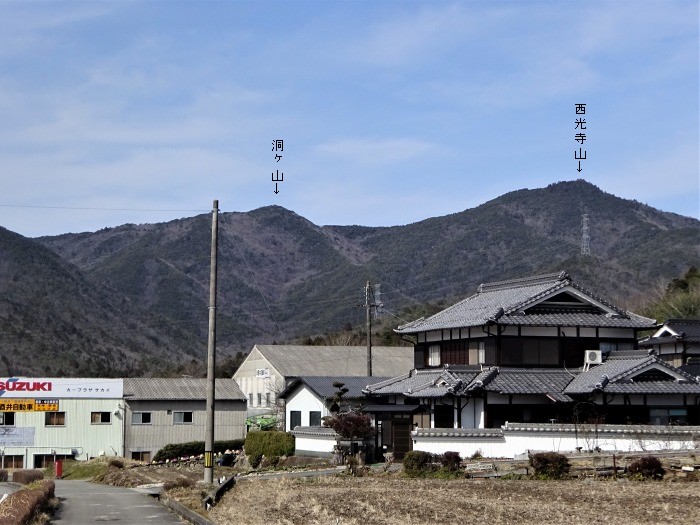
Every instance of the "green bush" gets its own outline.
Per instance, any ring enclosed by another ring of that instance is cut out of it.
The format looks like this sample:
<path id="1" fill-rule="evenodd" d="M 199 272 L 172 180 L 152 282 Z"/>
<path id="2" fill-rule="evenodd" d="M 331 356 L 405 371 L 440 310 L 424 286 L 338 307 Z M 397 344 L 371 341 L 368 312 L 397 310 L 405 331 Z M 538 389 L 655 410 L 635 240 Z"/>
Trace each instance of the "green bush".
<path id="1" fill-rule="evenodd" d="M 13 473 L 13 482 L 18 483 L 25 485 L 40 480 L 44 479 L 44 475 L 42 471 L 38 470 L 18 470 Z"/>
<path id="2" fill-rule="evenodd" d="M 529 461 L 535 471 L 535 475 L 542 478 L 555 479 L 560 479 L 567 476 L 570 468 L 569 460 L 562 454 L 554 452 L 544 452 L 531 455 Z"/>
<path id="3" fill-rule="evenodd" d="M 456 472 L 460 470 L 461 462 L 461 458 L 458 452 L 448 451 L 440 456 L 440 462 L 443 468 L 444 469 L 450 472 Z"/>
<path id="4" fill-rule="evenodd" d="M 154 457 L 153 462 L 161 462 L 167 459 L 174 459 L 183 457 L 198 456 L 204 453 L 204 441 L 191 442 L 174 444 L 169 444 L 160 449 Z M 244 440 L 228 440 L 224 441 L 214 441 L 214 453 L 225 452 L 227 449 L 234 450 L 243 448 Z"/>
<path id="5" fill-rule="evenodd" d="M 0 482 L 7 482 L 8 480 L 8 471 L 3 469 L 4 470 L 0 470 Z"/>
<path id="6" fill-rule="evenodd" d="M 294 454 L 294 438 L 291 433 L 278 431 L 253 431 L 248 434 L 245 443 L 245 452 L 248 457 L 250 464 L 255 468 L 259 465 L 263 455 L 268 457 L 279 456 L 290 456 Z"/>
<path id="7" fill-rule="evenodd" d="M 433 455 L 427 452 L 421 451 L 410 451 L 404 456 L 403 463 L 403 469 L 405 474 L 410 477 L 425 477 L 433 473 L 437 470 L 433 462 Z"/>
<path id="8" fill-rule="evenodd" d="M 628 472 L 634 476 L 645 478 L 659 479 L 663 478 L 665 471 L 659 459 L 654 456 L 645 456 L 635 460 L 628 466 Z"/>

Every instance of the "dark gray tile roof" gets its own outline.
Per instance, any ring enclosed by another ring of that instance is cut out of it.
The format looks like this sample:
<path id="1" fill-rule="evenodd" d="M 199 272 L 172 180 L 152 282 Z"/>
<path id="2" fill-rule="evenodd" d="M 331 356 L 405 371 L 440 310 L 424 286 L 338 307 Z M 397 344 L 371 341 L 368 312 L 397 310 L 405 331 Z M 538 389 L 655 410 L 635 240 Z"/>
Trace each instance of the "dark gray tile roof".
<path id="1" fill-rule="evenodd" d="M 479 374 L 479 370 L 461 370 L 455 371 L 444 369 L 414 370 L 407 374 L 376 384 L 369 385 L 364 392 L 374 395 L 383 395 L 402 394 L 408 397 L 441 397 L 451 393 L 456 393 L 471 383 Z"/>
<path id="2" fill-rule="evenodd" d="M 657 332 L 654 337 L 648 338 L 639 342 L 640 346 L 651 346 L 657 344 L 673 343 L 677 341 L 682 341 L 692 343 L 700 343 L 700 319 L 669 319 L 664 324 Z"/>
<path id="3" fill-rule="evenodd" d="M 476 439 L 480 438 L 485 439 L 503 439 L 503 430 L 499 428 L 473 429 L 455 428 L 419 428 L 412 433 L 416 437 L 434 437 L 467 438 Z"/>
<path id="4" fill-rule="evenodd" d="M 367 346 L 321 346 L 299 345 L 254 345 L 260 352 L 280 374 L 286 377 L 317 376 L 367 376 Z M 414 366 L 413 347 L 402 347 L 372 346 L 372 375 L 382 377 L 389 377 L 401 372 L 410 370 Z"/>
<path id="5" fill-rule="evenodd" d="M 207 379 L 203 378 L 124 378 L 124 396 L 128 401 L 133 400 L 206 400 Z M 233 379 L 217 378 L 215 382 L 215 399 L 222 400 L 238 400 L 243 401 L 247 399 Z"/>
<path id="6" fill-rule="evenodd" d="M 574 378 L 573 374 L 563 369 L 519 369 L 499 368 L 499 373 L 485 388 L 485 390 L 505 394 L 536 394 L 549 395 L 554 401 L 571 401 L 570 397 L 562 395 L 565 388 Z"/>
<path id="7" fill-rule="evenodd" d="M 700 393 L 700 381 L 678 368 L 674 367 L 652 355 L 651 356 L 632 358 L 627 359 L 611 357 L 603 363 L 592 367 L 588 370 L 577 375 L 564 390 L 564 394 L 581 394 L 599 391 L 621 393 L 656 393 L 660 394 L 691 393 Z M 634 376 L 648 369 L 655 369 L 664 371 L 673 377 L 677 378 L 677 381 L 633 381 Z M 689 386 L 682 386 L 683 382 Z"/>
<path id="8" fill-rule="evenodd" d="M 678 435 L 696 435 L 700 430 L 700 426 L 670 426 L 648 425 L 626 425 L 598 424 L 594 426 L 596 432 L 602 434 L 655 434 Z M 581 432 L 582 428 L 591 425 L 573 424 L 557 424 L 537 423 L 507 422 L 502 428 L 504 432 L 520 432 L 524 431 L 533 432 L 557 432 L 576 433 Z"/>
<path id="9" fill-rule="evenodd" d="M 301 385 L 306 385 L 310 390 L 323 399 L 333 396 L 338 389 L 332 385 L 335 383 L 343 383 L 348 390 L 344 397 L 348 399 L 357 399 L 363 397 L 363 390 L 369 385 L 378 381 L 386 381 L 388 377 L 373 377 L 349 376 L 330 377 L 322 376 L 304 376 L 298 378 L 280 393 L 279 397 L 284 399 Z"/>
<path id="10" fill-rule="evenodd" d="M 297 426 L 290 432 L 296 436 L 323 436 L 331 438 L 335 438 L 337 436 L 336 432 L 332 429 L 328 427 L 306 426 Z"/>
<path id="11" fill-rule="evenodd" d="M 483 370 L 470 370 L 465 367 L 461 368 L 419 370 L 367 388 L 366 392 L 375 395 L 383 395 L 402 394 L 408 397 L 442 397 L 449 394 L 466 395 L 482 390 L 504 394 L 529 394 L 549 396 L 552 401 L 567 402 L 572 400 L 562 392 L 566 386 L 573 378 L 572 374 L 562 369 L 521 369 L 490 367 Z"/>
<path id="12" fill-rule="evenodd" d="M 636 328 L 654 328 L 656 325 L 654 320 L 626 312 L 601 298 L 575 284 L 566 272 L 486 284 L 482 284 L 475 294 L 426 319 L 420 319 L 398 327 L 395 332 L 412 334 L 434 330 L 478 326 L 493 322 L 508 325 L 569 326 Z M 583 307 L 579 305 L 550 307 L 544 312 L 535 311 L 528 313 L 529 308 L 565 289 L 576 292 L 579 297 L 587 298 L 591 304 L 600 306 Z"/>

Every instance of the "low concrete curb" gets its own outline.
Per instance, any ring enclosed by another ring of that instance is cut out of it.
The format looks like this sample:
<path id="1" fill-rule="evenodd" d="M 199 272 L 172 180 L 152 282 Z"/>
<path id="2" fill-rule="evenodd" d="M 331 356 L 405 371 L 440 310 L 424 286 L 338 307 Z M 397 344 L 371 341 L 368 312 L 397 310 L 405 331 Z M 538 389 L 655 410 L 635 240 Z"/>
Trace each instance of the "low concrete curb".
<path id="1" fill-rule="evenodd" d="M 215 525 L 214 523 L 197 513 L 191 510 L 187 507 L 172 499 L 166 498 L 161 498 L 161 503 L 169 509 L 188 521 L 195 525 Z"/>

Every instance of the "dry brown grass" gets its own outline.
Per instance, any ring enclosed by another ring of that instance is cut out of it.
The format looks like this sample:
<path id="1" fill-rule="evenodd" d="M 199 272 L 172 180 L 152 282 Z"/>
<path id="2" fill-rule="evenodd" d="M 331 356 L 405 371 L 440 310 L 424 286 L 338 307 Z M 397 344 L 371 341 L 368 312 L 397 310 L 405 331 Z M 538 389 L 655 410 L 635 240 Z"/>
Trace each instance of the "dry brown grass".
<path id="1" fill-rule="evenodd" d="M 239 482 L 211 512 L 210 517 L 217 525 L 297 524 L 358 525 L 431 524 L 437 523 L 504 524 L 621 524 L 700 523 L 700 486 L 696 483 L 592 481 L 466 480 L 405 479 L 398 477 L 355 478 L 331 478 Z"/>

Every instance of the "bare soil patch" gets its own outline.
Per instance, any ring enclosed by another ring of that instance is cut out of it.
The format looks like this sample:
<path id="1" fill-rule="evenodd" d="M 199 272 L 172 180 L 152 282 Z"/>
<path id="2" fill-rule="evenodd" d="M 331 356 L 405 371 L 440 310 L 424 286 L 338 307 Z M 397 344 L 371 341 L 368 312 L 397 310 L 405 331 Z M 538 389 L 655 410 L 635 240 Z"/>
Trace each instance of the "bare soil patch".
<path id="1" fill-rule="evenodd" d="M 639 482 L 604 480 L 539 481 L 527 480 L 461 480 L 407 479 L 396 476 L 363 478 L 334 477 L 311 479 L 292 479 L 240 482 L 228 493 L 210 513 L 210 519 L 219 525 L 296 524 L 353 525 L 374 525 L 454 523 L 487 524 L 520 524 L 565 523 L 569 525 L 586 524 L 621 524 L 700 523 L 700 487 L 699 483 Z"/>

